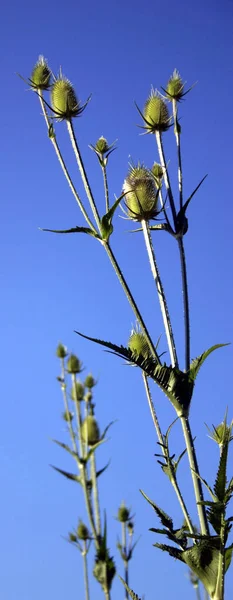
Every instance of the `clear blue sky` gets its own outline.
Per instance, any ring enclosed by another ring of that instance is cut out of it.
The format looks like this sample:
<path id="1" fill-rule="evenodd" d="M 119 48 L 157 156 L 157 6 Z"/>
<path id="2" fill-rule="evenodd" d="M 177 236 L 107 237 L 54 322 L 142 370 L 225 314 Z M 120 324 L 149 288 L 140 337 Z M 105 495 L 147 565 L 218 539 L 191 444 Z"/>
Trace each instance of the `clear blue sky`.
<path id="1" fill-rule="evenodd" d="M 74 84 L 79 97 L 84 101 L 91 92 L 92 100 L 82 118 L 75 121 L 76 131 L 99 206 L 104 210 L 101 174 L 88 145 L 104 134 L 110 142 L 118 138 L 118 150 L 113 154 L 109 168 L 111 198 L 120 193 L 130 154 L 134 161 L 143 160 L 149 167 L 157 157 L 153 136 L 140 137 L 136 124 L 141 122 L 134 105 L 134 99 L 142 107 L 152 86 L 165 85 L 175 66 L 189 85 L 199 82 L 181 106 L 184 159 L 184 182 L 186 198 L 206 172 L 209 176 L 190 207 L 190 229 L 185 239 L 189 274 L 193 358 L 214 343 L 233 341 L 232 314 L 232 99 L 233 95 L 232 38 L 232 1 L 161 2 L 117 1 L 58 2 L 41 0 L 39 5 L 28 1 L 3 3 L 1 29 L 1 199 L 1 363 L 2 397 L 0 445 L 1 479 L 1 567 L 0 592 L 4 600 L 84 598 L 80 557 L 62 538 L 85 513 L 80 490 L 50 469 L 49 463 L 73 469 L 72 465 L 50 439 L 54 437 L 66 441 L 65 427 L 61 420 L 62 400 L 56 378 L 59 372 L 55 349 L 59 339 L 79 355 L 87 369 L 100 378 L 95 397 L 101 428 L 112 419 L 119 419 L 111 431 L 110 442 L 98 453 L 99 466 L 111 456 L 111 465 L 101 482 L 101 505 L 107 509 L 110 547 L 115 556 L 118 525 L 113 516 L 123 498 L 136 514 L 136 535 L 141 536 L 131 568 L 131 586 L 147 599 L 195 597 L 187 577 L 187 570 L 152 547 L 156 537 L 147 529 L 158 526 L 158 521 L 139 493 L 140 487 L 175 517 L 178 526 L 182 518 L 174 497 L 153 456 L 157 447 L 139 372 L 74 334 L 74 329 L 125 344 L 134 318 L 102 248 L 87 236 L 56 236 L 39 232 L 38 227 L 66 228 L 83 223 L 73 198 L 65 182 L 48 139 L 37 99 L 15 75 L 17 71 L 27 78 L 39 54 L 44 54 L 55 74 L 60 66 Z M 217 448 L 208 438 L 204 422 L 218 424 L 222 419 L 227 404 L 232 418 L 232 393 L 227 384 L 232 368 L 232 345 L 211 356 L 200 374 L 193 401 L 191 418 L 203 477 L 213 478 L 218 457 Z M 113 245 L 155 340 L 162 332 L 162 324 L 142 238 L 125 234 L 130 224 L 116 217 Z M 159 264 L 164 277 L 180 352 L 182 357 L 182 310 L 178 260 L 175 243 L 164 234 L 156 236 Z M 84 195 L 63 123 L 56 128 L 79 190 Z M 164 431 L 175 415 L 166 399 L 155 388 L 154 395 Z M 174 180 L 176 166 L 172 131 L 165 136 L 166 150 Z M 185 462 L 179 474 L 192 509 L 192 491 Z M 184 449 L 178 425 L 173 435 L 174 452 Z M 116 580 L 111 598 L 123 598 L 121 584 Z M 233 594 L 232 575 L 227 578 L 226 599 Z M 94 583 L 92 599 L 103 598 L 100 589 Z M 165 347 L 164 335 L 160 344 Z"/>

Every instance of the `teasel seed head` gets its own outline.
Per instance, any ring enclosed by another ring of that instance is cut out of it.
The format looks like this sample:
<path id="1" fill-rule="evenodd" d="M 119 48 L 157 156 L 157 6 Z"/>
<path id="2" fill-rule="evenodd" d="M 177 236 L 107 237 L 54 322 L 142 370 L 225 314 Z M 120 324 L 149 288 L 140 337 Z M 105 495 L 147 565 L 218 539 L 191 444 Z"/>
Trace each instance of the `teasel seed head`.
<path id="1" fill-rule="evenodd" d="M 151 93 L 145 104 L 143 113 L 143 117 L 146 124 L 145 128 L 148 133 L 164 132 L 169 128 L 170 124 L 170 118 L 168 109 L 165 101 L 158 92 L 152 88 Z"/>
<path id="2" fill-rule="evenodd" d="M 59 343 L 56 350 L 56 355 L 58 358 L 63 359 L 67 356 L 67 349 L 63 344 Z"/>
<path id="3" fill-rule="evenodd" d="M 143 166 L 139 164 L 136 166 L 131 166 L 129 173 L 124 182 L 123 187 L 123 191 L 125 194 L 125 202 L 127 209 L 129 218 L 136 221 L 149 220 L 153 218 L 157 213 L 156 207 L 157 207 L 158 196 L 154 176 Z"/>
<path id="4" fill-rule="evenodd" d="M 59 121 L 65 120 L 69 120 L 80 115 L 83 110 L 83 107 L 81 107 L 80 102 L 77 98 L 74 88 L 72 84 L 67 78 L 62 75 L 61 71 L 59 75 L 55 80 L 52 86 L 51 91 L 51 105 L 54 112 L 56 116 Z"/>
<path id="5" fill-rule="evenodd" d="M 79 524 L 77 530 L 77 535 L 78 539 L 85 541 L 89 539 L 90 539 L 90 534 L 88 529 L 85 524 L 81 521 L 79 521 Z"/>
<path id="6" fill-rule="evenodd" d="M 176 68 L 175 69 L 167 84 L 166 90 L 166 93 L 168 100 L 172 101 L 173 99 L 179 101 L 181 100 L 184 94 L 184 84 L 180 75 Z"/>
<path id="7" fill-rule="evenodd" d="M 37 90 L 48 90 L 50 86 L 51 75 L 51 71 L 49 67 L 45 58 L 41 55 L 40 55 L 37 62 L 34 67 L 31 74 L 30 80 L 32 89 Z"/>
<path id="8" fill-rule="evenodd" d="M 66 368 L 68 372 L 68 373 L 75 374 L 80 373 L 82 369 L 82 365 L 81 362 L 76 355 L 72 354 L 71 353 L 67 361 Z"/>
<path id="9" fill-rule="evenodd" d="M 87 443 L 90 447 L 96 444 L 100 439 L 100 433 L 98 424 L 94 416 L 90 415 L 88 415 L 84 420 L 81 427 L 81 434 L 83 442 Z"/>
<path id="10" fill-rule="evenodd" d="M 145 358 L 148 358 L 151 354 L 150 348 L 147 340 L 144 333 L 139 330 L 136 330 L 132 329 L 130 337 L 128 343 L 128 347 L 136 356 L 141 355 Z"/>
<path id="11" fill-rule="evenodd" d="M 125 523 L 128 521 L 129 521 L 130 515 L 130 510 L 125 506 L 124 502 L 122 502 L 120 508 L 119 506 L 117 518 L 120 522 Z"/>

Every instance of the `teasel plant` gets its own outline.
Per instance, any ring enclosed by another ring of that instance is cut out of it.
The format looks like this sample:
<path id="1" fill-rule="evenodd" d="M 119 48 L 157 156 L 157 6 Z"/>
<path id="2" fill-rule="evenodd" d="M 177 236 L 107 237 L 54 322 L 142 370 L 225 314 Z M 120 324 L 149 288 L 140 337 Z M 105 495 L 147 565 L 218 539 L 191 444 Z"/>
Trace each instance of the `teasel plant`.
<path id="1" fill-rule="evenodd" d="M 107 426 L 101 435 L 95 415 L 95 406 L 93 402 L 93 389 L 97 382 L 90 373 L 83 382 L 76 378 L 82 372 L 82 365 L 78 357 L 73 354 L 68 355 L 66 348 L 63 344 L 59 344 L 56 351 L 57 356 L 60 360 L 61 371 L 58 377 L 64 401 L 64 409 L 63 418 L 67 425 L 71 446 L 57 440 L 52 440 L 72 457 L 76 463 L 77 473 L 72 473 L 54 466 L 55 470 L 69 480 L 76 482 L 82 487 L 84 498 L 89 528 L 80 520 L 76 529 L 69 534 L 68 541 L 79 550 L 83 558 L 85 594 L 85 600 L 91 600 L 90 592 L 87 557 L 92 543 L 95 549 L 95 555 L 93 575 L 101 586 L 106 600 L 110 600 L 110 591 L 116 570 L 114 559 L 110 554 L 107 544 L 107 523 L 106 514 L 104 514 L 104 522 L 101 521 L 101 512 L 99 496 L 98 478 L 107 470 L 109 463 L 98 471 L 96 465 L 96 452 L 99 447 L 106 439 L 107 432 L 112 423 Z M 70 386 L 67 380 L 70 379 Z"/>
<path id="2" fill-rule="evenodd" d="M 102 136 L 91 147 L 97 158 L 103 173 L 103 182 L 106 214 L 97 205 L 82 157 L 74 127 L 74 118 L 81 116 L 91 97 L 82 105 L 70 81 L 60 72 L 57 78 L 53 75 L 44 58 L 40 57 L 28 81 L 30 88 L 38 95 L 49 136 L 64 174 L 87 225 L 60 230 L 42 229 L 59 234 L 82 233 L 94 237 L 102 246 L 107 254 L 135 316 L 136 325 L 131 331 L 127 345 L 120 345 L 89 336 L 81 332 L 77 334 L 100 345 L 141 370 L 145 391 L 157 437 L 160 450 L 158 462 L 171 483 L 179 503 L 183 517 L 183 525 L 174 526 L 172 518 L 142 491 L 143 496 L 151 506 L 161 523 L 163 528 L 151 528 L 154 533 L 167 537 L 173 545 L 155 542 L 155 546 L 188 566 L 200 598 L 199 581 L 203 584 L 206 594 L 213 600 L 223 600 L 225 575 L 231 561 L 233 545 L 226 545 L 233 518 L 227 516 L 226 510 L 233 494 L 233 478 L 227 483 L 227 462 L 229 445 L 232 440 L 232 422 L 228 424 L 226 415 L 221 424 L 214 427 L 212 436 L 219 445 L 220 455 L 215 482 L 212 487 L 200 474 L 196 452 L 189 416 L 196 378 L 202 365 L 211 353 L 228 344 L 216 344 L 191 361 L 190 319 L 187 269 L 184 238 L 188 231 L 188 221 L 187 212 L 191 201 L 205 180 L 206 174 L 187 198 L 183 186 L 183 176 L 179 110 L 179 104 L 192 88 L 186 89 L 179 72 L 175 70 L 162 91 L 152 88 L 142 110 L 135 104 L 143 123 L 144 134 L 154 135 L 157 154 L 156 160 L 150 168 L 140 163 L 130 165 L 119 195 L 110 206 L 107 170 L 108 160 L 115 147 Z M 119 204 L 123 208 L 126 218 L 138 225 L 132 232 L 143 235 L 163 320 L 170 360 L 166 363 L 158 349 L 159 341 L 154 342 L 111 246 L 111 237 L 114 233 L 113 218 Z M 183 368 L 178 353 L 166 295 L 156 256 L 157 234 L 159 230 L 171 235 L 178 247 L 181 271 L 184 323 L 184 364 Z M 64 121 L 67 129 L 92 217 L 90 217 L 77 191 L 64 160 L 57 138 L 57 123 Z M 187 452 L 199 524 L 196 530 L 180 485 L 178 474 L 178 465 Z M 154 381 L 174 407 L 176 419 L 163 434 L 152 398 L 151 385 Z M 173 191 L 164 145 L 164 137 L 174 130 L 177 158 L 177 193 Z M 185 442 L 184 451 L 177 458 L 170 452 L 169 437 L 175 422 L 180 422 Z M 139 597 L 129 587 L 126 580 L 122 580 L 129 595 L 135 599 Z M 210 499 L 205 499 L 203 490 L 208 491 Z M 50 99 L 44 95 L 50 90 Z"/>

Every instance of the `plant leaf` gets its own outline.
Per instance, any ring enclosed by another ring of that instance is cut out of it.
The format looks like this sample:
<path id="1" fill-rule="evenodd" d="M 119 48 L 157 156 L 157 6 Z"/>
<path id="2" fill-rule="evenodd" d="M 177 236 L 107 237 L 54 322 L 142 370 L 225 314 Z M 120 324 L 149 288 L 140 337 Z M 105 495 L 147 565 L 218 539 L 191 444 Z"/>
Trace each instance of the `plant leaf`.
<path id="1" fill-rule="evenodd" d="M 153 546 L 169 553 L 169 555 L 176 559 L 181 560 L 179 561 L 185 562 L 183 558 L 183 550 L 180 550 L 172 546 L 170 546 L 165 544 L 155 543 Z"/>
<path id="2" fill-rule="evenodd" d="M 79 454 L 71 449 L 68 445 L 57 440 L 53 439 L 52 441 L 58 445 L 62 448 L 64 449 L 75 458 L 79 461 L 80 461 L 80 459 Z"/>
<path id="3" fill-rule="evenodd" d="M 96 472 L 96 476 L 97 478 L 103 474 L 110 464 L 111 460 L 109 460 L 109 461 L 103 468 Z"/>
<path id="4" fill-rule="evenodd" d="M 183 552 L 183 556 L 184 560 L 189 567 L 202 582 L 204 586 L 211 598 L 214 597 L 217 582 L 220 552 L 218 547 L 219 545 L 219 539 L 214 542 L 212 537 L 212 539 L 208 541 L 202 541 Z"/>
<path id="5" fill-rule="evenodd" d="M 188 373 L 186 373 L 170 366 L 158 364 L 160 360 L 158 355 L 158 360 L 150 356 L 145 358 L 144 355 L 135 353 L 128 348 L 85 335 L 77 331 L 74 332 L 84 338 L 94 342 L 107 348 L 116 355 L 139 367 L 150 377 L 154 380 L 170 400 L 176 410 L 178 415 L 188 413 L 193 391 L 193 382 Z"/>
<path id="6" fill-rule="evenodd" d="M 173 532 L 173 522 L 170 516 L 153 502 L 141 489 L 140 491 L 143 496 L 152 507 L 155 511 L 159 518 L 162 524 L 163 525 L 171 532 Z"/>
<path id="7" fill-rule="evenodd" d="M 198 190 L 204 181 L 207 177 L 207 174 L 206 174 L 194 190 L 185 203 L 180 211 L 178 212 L 177 217 L 178 222 L 182 220 L 182 219 L 185 215 L 186 211 L 191 200 Z"/>
<path id="8" fill-rule="evenodd" d="M 219 348 L 229 345 L 230 344 L 227 343 L 223 344 L 218 344 L 211 346 L 208 350 L 204 352 L 190 363 L 189 376 L 190 380 L 194 382 L 201 367 L 208 356 L 214 351 Z"/>
<path id="9" fill-rule="evenodd" d="M 84 233 L 92 236 L 100 240 L 101 240 L 100 235 L 90 228 L 84 227 L 79 227 L 77 226 L 72 228 L 63 230 L 56 230 L 44 228 L 38 228 L 42 231 L 47 232 L 57 233 L 59 234 L 78 233 Z"/>
<path id="10" fill-rule="evenodd" d="M 112 219 L 114 215 L 115 211 L 119 204 L 122 199 L 128 192 L 124 192 L 115 202 L 113 205 L 106 214 L 102 217 L 101 222 L 101 230 L 102 238 L 104 241 L 108 241 L 110 236 L 113 232 Z"/>
<path id="11" fill-rule="evenodd" d="M 118 576 L 125 588 L 128 593 L 132 599 L 133 600 L 141 600 L 137 594 L 132 590 L 122 578 L 119 574 Z"/>
<path id="12" fill-rule="evenodd" d="M 70 480 L 75 481 L 81 484 L 81 476 L 76 475 L 68 472 L 59 468 L 56 467 L 52 465 L 50 465 L 53 469 L 64 476 Z"/>

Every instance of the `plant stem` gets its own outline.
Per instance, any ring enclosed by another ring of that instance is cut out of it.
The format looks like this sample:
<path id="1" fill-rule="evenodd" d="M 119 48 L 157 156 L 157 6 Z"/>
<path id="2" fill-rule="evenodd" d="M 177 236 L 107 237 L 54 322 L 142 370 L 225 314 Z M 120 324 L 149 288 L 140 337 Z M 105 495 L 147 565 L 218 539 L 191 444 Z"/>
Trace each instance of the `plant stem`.
<path id="1" fill-rule="evenodd" d="M 83 557 L 84 571 L 84 576 L 85 594 L 85 600 L 89 600 L 90 596 L 89 595 L 89 583 L 88 576 L 87 557 L 87 547 L 86 540 L 84 540 L 84 549 L 82 553 Z"/>
<path id="2" fill-rule="evenodd" d="M 193 483 L 198 514 L 200 523 L 201 533 L 204 535 L 209 535 L 209 528 L 204 505 L 198 504 L 204 500 L 201 482 L 198 476 L 199 472 L 198 464 L 190 426 L 188 418 L 182 415 L 178 418 L 180 418 L 186 445 L 189 461 L 190 467 Z"/>
<path id="3" fill-rule="evenodd" d="M 104 184 L 105 195 L 106 207 L 106 214 L 109 210 L 109 196 L 108 183 L 107 178 L 106 165 L 104 165 L 103 164 L 102 169 Z"/>
<path id="4" fill-rule="evenodd" d="M 71 142 L 80 172 L 86 193 L 88 199 L 97 225 L 100 232 L 100 218 L 98 212 L 93 195 L 91 189 L 82 159 L 73 127 L 72 121 L 67 119 L 67 127 Z"/>
<path id="5" fill-rule="evenodd" d="M 126 556 L 127 555 L 127 551 L 126 534 L 126 522 L 122 522 L 122 544 L 123 552 Z M 124 574 L 125 582 L 129 587 L 129 579 L 128 564 L 128 560 L 124 560 Z M 125 590 L 125 598 L 128 600 L 129 596 L 128 592 L 129 591 Z"/>
<path id="6" fill-rule="evenodd" d="M 149 345 L 152 354 L 159 364 L 161 363 L 160 359 L 155 348 L 145 324 L 140 312 L 130 290 L 127 284 L 122 272 L 120 268 L 113 252 L 108 242 L 103 242 L 104 247 L 113 267 L 121 285 L 124 291 L 132 309 L 141 328 L 141 329 L 145 336 Z"/>
<path id="7" fill-rule="evenodd" d="M 195 586 L 196 588 L 196 592 L 197 600 L 201 600 L 201 597 L 199 585 Z"/>
<path id="8" fill-rule="evenodd" d="M 95 519 L 97 535 L 101 537 L 101 525 L 100 508 L 99 501 L 98 484 L 96 474 L 95 452 L 93 452 L 90 459 L 91 465 L 91 477 L 93 489 L 93 494 L 95 513 Z"/>
<path id="9" fill-rule="evenodd" d="M 152 399 L 147 377 L 143 371 L 143 377 L 146 393 L 151 414 L 152 418 L 163 455 L 165 456 L 164 441 L 160 426 L 158 420 Z M 191 520 L 189 514 L 179 487 L 175 474 L 171 472 L 171 482 L 175 491 L 186 521 L 187 525 L 189 529 L 190 533 L 194 533 L 194 528 Z"/>
<path id="10" fill-rule="evenodd" d="M 185 339 L 185 370 L 188 371 L 190 367 L 190 323 L 189 306 L 188 291 L 187 272 L 185 254 L 183 238 L 178 238 L 178 244 L 180 256 L 181 269 L 182 283 L 183 303 L 184 309 L 184 317 Z"/>
<path id="11" fill-rule="evenodd" d="M 76 410 L 77 427 L 80 445 L 80 453 L 82 461 L 77 462 L 80 469 L 82 485 L 83 488 L 87 512 L 94 539 L 96 548 L 98 548 L 98 542 L 96 528 L 94 519 L 93 510 L 90 494 L 87 485 L 87 470 L 86 463 L 84 459 L 84 444 L 82 440 L 81 433 L 81 426 L 82 422 L 81 419 L 80 402 L 78 401 L 76 387 L 76 375 L 72 373 L 72 380 Z"/>
<path id="12" fill-rule="evenodd" d="M 162 140 L 162 136 L 161 132 L 157 131 L 156 134 L 156 138 L 160 162 L 164 172 L 164 180 L 172 212 L 175 230 L 176 230 L 176 212 L 175 205 L 172 192 L 169 176 L 165 159 L 163 145 Z"/>
<path id="13" fill-rule="evenodd" d="M 176 349 L 172 327 L 165 294 L 162 283 L 159 273 L 152 241 L 150 232 L 148 222 L 143 219 L 141 222 L 143 233 L 148 255 L 152 273 L 156 286 L 163 320 L 171 362 L 172 367 L 178 368 L 178 360 L 177 356 Z"/>
<path id="14" fill-rule="evenodd" d="M 173 110 L 174 126 L 174 130 L 176 141 L 177 146 L 178 162 L 178 180 L 179 194 L 180 210 L 182 209 L 183 203 L 183 187 L 182 166 L 181 154 L 180 137 L 180 128 L 177 115 L 178 115 L 177 104 L 177 102 L 174 98 L 172 101 Z"/>
<path id="15" fill-rule="evenodd" d="M 65 382 L 61 384 L 62 391 L 65 408 L 66 413 L 68 418 L 68 422 L 69 432 L 73 447 L 74 451 L 77 452 L 77 446 L 75 436 L 75 434 L 73 430 L 72 422 L 70 418 L 70 414 L 67 396 L 65 380 L 65 367 L 64 358 L 61 358 L 61 379 Z"/>
<path id="16" fill-rule="evenodd" d="M 49 137 L 53 146 L 59 162 L 61 166 L 63 172 L 67 180 L 69 186 L 86 221 L 93 232 L 97 233 L 96 229 L 89 217 L 86 211 L 78 194 L 71 178 L 68 171 L 63 158 L 58 144 L 56 138 L 55 134 Z M 40 103 L 42 108 L 43 114 L 48 130 L 48 132 L 51 125 L 43 99 L 42 90 L 39 90 L 38 92 Z"/>

